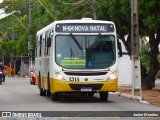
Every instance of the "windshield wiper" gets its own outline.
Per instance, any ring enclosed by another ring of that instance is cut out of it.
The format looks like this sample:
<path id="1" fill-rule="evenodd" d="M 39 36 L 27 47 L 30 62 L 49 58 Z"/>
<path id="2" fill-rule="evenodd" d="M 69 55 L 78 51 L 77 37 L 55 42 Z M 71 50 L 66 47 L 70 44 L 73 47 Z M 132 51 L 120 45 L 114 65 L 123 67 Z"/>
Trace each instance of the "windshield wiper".
<path id="1" fill-rule="evenodd" d="M 70 47 L 70 49 L 71 55 L 69 56 L 73 57 L 74 56 L 73 51 Z"/>
<path id="2" fill-rule="evenodd" d="M 99 33 L 96 37 L 92 44 L 91 44 L 90 48 L 92 48 L 92 47 L 101 35 L 101 33 Z"/>
<path id="3" fill-rule="evenodd" d="M 76 39 L 72 33 L 70 33 L 70 37 L 71 36 L 73 40 L 76 44 L 81 51 L 82 49 L 82 47 Z"/>

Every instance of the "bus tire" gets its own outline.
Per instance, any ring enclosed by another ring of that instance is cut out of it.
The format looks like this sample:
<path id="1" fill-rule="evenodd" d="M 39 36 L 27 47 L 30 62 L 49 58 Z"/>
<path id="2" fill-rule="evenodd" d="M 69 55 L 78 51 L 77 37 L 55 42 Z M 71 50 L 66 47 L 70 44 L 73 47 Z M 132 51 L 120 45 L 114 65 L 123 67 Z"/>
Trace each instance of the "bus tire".
<path id="1" fill-rule="evenodd" d="M 51 96 L 50 87 L 50 81 L 49 72 L 48 74 L 48 78 L 47 76 L 48 84 L 47 96 Z"/>
<path id="2" fill-rule="evenodd" d="M 40 89 L 40 96 L 45 96 L 46 95 L 46 91 L 41 88 Z"/>
<path id="3" fill-rule="evenodd" d="M 100 100 L 103 101 L 107 101 L 108 99 L 108 92 L 101 92 L 99 93 L 100 97 Z"/>
<path id="4" fill-rule="evenodd" d="M 41 87 L 41 77 L 39 73 L 39 85 L 40 89 L 39 87 L 40 91 L 40 96 L 45 96 L 46 95 L 46 91 L 42 89 L 44 88 Z"/>
<path id="5" fill-rule="evenodd" d="M 58 101 L 59 99 L 59 93 L 51 93 L 52 102 L 53 101 Z"/>

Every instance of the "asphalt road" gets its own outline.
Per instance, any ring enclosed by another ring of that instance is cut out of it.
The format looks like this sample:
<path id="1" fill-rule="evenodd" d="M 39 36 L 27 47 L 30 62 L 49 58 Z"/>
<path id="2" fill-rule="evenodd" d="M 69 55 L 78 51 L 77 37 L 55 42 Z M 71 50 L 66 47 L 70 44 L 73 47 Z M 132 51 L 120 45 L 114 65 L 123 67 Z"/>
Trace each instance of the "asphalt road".
<path id="1" fill-rule="evenodd" d="M 134 111 L 138 111 L 143 113 L 143 111 L 149 111 L 147 112 L 154 111 L 160 111 L 160 107 L 153 106 L 148 104 L 141 103 L 135 100 L 124 97 L 109 94 L 108 102 L 101 102 L 99 99 L 99 94 L 96 94 L 92 97 L 73 95 L 69 95 L 61 96 L 61 100 L 59 101 L 52 101 L 50 97 L 44 96 L 40 96 L 38 87 L 35 85 L 31 85 L 28 78 L 18 78 L 6 77 L 6 82 L 1 85 L 0 86 L 0 111 L 30 111 L 49 111 L 51 112 L 56 111 L 54 112 L 59 111 L 59 114 L 63 113 L 69 116 L 75 114 L 83 116 L 85 116 L 87 112 L 88 116 L 101 116 L 100 112 L 104 113 L 104 111 L 109 113 L 109 114 L 113 115 L 113 113 L 118 114 L 119 114 L 124 111 L 128 111 L 129 112 Z M 59 116 L 58 113 L 57 116 Z M 126 113 L 121 113 L 124 114 Z"/>

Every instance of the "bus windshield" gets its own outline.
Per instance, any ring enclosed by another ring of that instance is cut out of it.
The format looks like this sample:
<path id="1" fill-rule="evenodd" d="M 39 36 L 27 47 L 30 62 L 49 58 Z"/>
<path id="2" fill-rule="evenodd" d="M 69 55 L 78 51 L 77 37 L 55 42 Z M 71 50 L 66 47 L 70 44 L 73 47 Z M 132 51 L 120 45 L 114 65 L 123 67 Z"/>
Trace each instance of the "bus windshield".
<path id="1" fill-rule="evenodd" d="M 57 34 L 55 43 L 56 51 L 55 55 L 56 63 L 62 67 L 70 69 L 104 69 L 109 67 L 115 63 L 116 59 L 116 55 L 115 36 L 113 35 L 70 35 L 58 35 Z"/>

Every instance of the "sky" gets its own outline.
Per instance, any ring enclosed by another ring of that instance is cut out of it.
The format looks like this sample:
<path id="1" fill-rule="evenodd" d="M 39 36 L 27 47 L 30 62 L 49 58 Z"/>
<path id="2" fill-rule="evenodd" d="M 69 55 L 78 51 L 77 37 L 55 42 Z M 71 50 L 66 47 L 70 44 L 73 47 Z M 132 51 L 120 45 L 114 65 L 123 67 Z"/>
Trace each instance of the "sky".
<path id="1" fill-rule="evenodd" d="M 1 4 L 3 0 L 0 0 L 0 2 Z"/>

